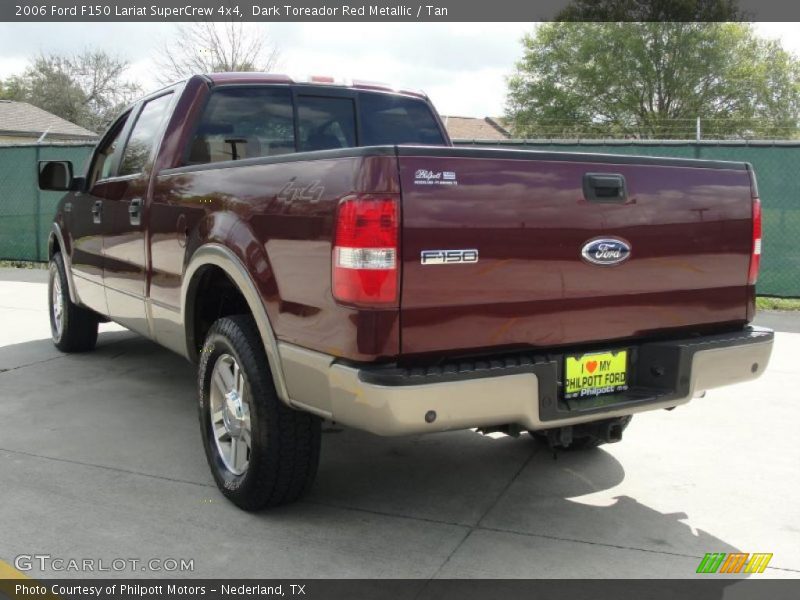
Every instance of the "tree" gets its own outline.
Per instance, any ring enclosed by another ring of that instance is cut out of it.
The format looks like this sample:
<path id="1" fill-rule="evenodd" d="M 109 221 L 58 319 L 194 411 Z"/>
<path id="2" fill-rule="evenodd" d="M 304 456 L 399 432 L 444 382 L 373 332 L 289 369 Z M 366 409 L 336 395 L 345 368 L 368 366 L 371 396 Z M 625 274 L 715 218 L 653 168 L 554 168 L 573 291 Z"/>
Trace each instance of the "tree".
<path id="1" fill-rule="evenodd" d="M 645 22 L 667 21 L 672 22 L 714 22 L 747 20 L 748 15 L 738 8 L 738 0 L 574 0 L 558 14 L 555 21 L 579 21 L 620 22 L 624 21 Z"/>
<path id="2" fill-rule="evenodd" d="M 507 114 L 515 135 L 525 137 L 561 137 L 592 136 L 652 138 L 684 138 L 693 136 L 696 118 L 701 117 L 705 137 L 796 137 L 800 115 L 800 62 L 777 42 L 758 38 L 749 23 L 642 22 L 555 22 L 539 26 L 534 33 L 523 37 L 524 55 L 508 82 Z"/>
<path id="3" fill-rule="evenodd" d="M 162 47 L 156 60 L 160 72 L 158 76 L 159 81 L 166 85 L 175 81 L 200 73 L 247 71 L 269 71 L 276 67 L 280 54 L 276 45 L 270 41 L 262 29 L 245 29 L 241 23 L 227 23 L 198 22 L 187 25 L 176 25 L 176 35 L 173 41 L 168 42 Z"/>
<path id="4" fill-rule="evenodd" d="M 0 99 L 4 100 L 21 101 L 25 101 L 24 90 L 20 87 L 21 79 L 17 76 L 13 76 L 5 81 L 0 80 Z"/>
<path id="5" fill-rule="evenodd" d="M 41 55 L 33 59 L 31 65 L 20 75 L 14 76 L 5 81 L 2 87 L 4 98 L 27 102 L 92 131 L 100 132 L 141 92 L 138 84 L 125 80 L 124 74 L 128 67 L 128 62 L 101 51 L 88 50 L 74 56 Z"/>

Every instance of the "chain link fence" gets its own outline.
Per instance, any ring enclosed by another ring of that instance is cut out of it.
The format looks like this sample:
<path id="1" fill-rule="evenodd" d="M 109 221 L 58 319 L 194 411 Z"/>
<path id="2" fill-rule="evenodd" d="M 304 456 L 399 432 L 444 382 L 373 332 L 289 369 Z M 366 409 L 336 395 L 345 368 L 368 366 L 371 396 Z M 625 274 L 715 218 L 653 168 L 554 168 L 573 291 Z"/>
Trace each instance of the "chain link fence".
<path id="1" fill-rule="evenodd" d="M 500 141 L 460 140 L 455 144 L 555 151 L 624 154 L 744 161 L 752 163 L 757 174 L 763 209 L 764 241 L 758 294 L 800 298 L 800 180 L 795 170 L 800 168 L 800 142 L 712 142 L 566 141 L 510 140 Z M 93 145 L 63 145 L 39 144 L 0 146 L 0 259 L 43 261 L 47 260 L 47 241 L 56 205 L 63 194 L 52 192 L 39 192 L 37 184 L 38 160 L 70 160 L 79 174 L 92 150 Z"/>
<path id="2" fill-rule="evenodd" d="M 35 144 L 31 145 L 0 145 L 0 259 L 35 261 L 47 261 L 47 242 L 57 203 L 65 194 L 58 192 L 43 192 L 38 190 L 38 161 L 43 160 L 67 160 L 72 161 L 76 174 L 80 174 L 94 145 L 88 144 L 73 145 L 59 144 Z"/>
<path id="3" fill-rule="evenodd" d="M 763 211 L 763 239 L 761 268 L 757 286 L 758 294 L 800 298 L 800 175 L 800 141 L 772 141 L 647 141 L 505 140 L 497 141 L 455 140 L 456 145 L 501 147 L 508 149 L 525 149 L 553 151 L 642 155 L 751 162 L 756 173 Z"/>

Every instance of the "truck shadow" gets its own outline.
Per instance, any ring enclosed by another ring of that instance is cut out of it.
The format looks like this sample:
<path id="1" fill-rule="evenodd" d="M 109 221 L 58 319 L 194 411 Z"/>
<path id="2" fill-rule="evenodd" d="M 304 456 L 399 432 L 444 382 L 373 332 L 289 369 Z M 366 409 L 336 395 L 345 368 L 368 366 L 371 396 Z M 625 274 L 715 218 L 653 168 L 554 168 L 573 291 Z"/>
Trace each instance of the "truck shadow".
<path id="1" fill-rule="evenodd" d="M 613 448 L 574 452 L 562 450 L 555 455 L 546 445 L 524 435 L 517 439 L 506 437 L 494 439 L 468 431 L 403 438 L 380 438 L 355 431 L 345 430 L 323 436 L 323 457 L 318 478 L 308 501 L 468 526 L 468 538 L 440 575 L 446 577 L 529 578 L 693 578 L 703 556 L 709 552 L 738 553 L 734 546 L 701 529 L 693 530 L 686 522 L 688 515 L 681 512 L 659 512 L 629 493 L 623 465 L 613 456 Z M 733 581 L 720 582 L 718 594 Z"/>
<path id="2" fill-rule="evenodd" d="M 584 452 L 553 452 L 527 436 L 494 438 L 467 431 L 387 439 L 329 424 L 324 427 L 322 457 L 317 480 L 304 502 L 255 515 L 232 509 L 212 485 L 197 429 L 194 370 L 185 360 L 130 332 L 106 332 L 94 354 L 64 356 L 53 352 L 49 339 L 0 347 L 0 401 L 2 447 L 14 451 L 29 452 L 194 483 L 189 493 L 214 499 L 204 510 L 215 510 L 228 522 L 268 541 L 271 531 L 304 530 L 313 522 L 317 537 L 335 539 L 342 535 L 342 524 L 363 516 L 387 518 L 399 537 L 409 524 L 463 530 L 463 541 L 436 573 L 442 577 L 527 578 L 684 578 L 693 576 L 702 557 L 709 552 L 739 552 L 734 546 L 705 531 L 691 529 L 683 512 L 660 512 L 637 497 L 649 482 L 627 482 L 624 467 L 614 456 L 614 447 Z M 718 578 L 719 597 L 732 580 Z M 676 464 L 676 478 L 692 477 Z M 148 423 L 132 435 L 132 422 Z M 36 422 L 20 417 L 36 413 Z M 86 447 L 87 435 L 93 436 L 93 445 Z"/>

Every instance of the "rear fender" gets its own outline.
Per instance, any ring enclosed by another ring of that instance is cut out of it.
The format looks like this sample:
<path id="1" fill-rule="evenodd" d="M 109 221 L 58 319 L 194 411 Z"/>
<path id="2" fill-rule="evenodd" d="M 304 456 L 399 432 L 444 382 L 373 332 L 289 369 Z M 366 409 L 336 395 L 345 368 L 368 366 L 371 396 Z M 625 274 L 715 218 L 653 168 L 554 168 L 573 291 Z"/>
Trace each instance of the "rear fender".
<path id="1" fill-rule="evenodd" d="M 262 340 L 278 395 L 288 405 L 288 396 L 275 335 L 260 293 L 244 262 L 228 247 L 216 241 L 201 246 L 193 253 L 183 279 L 181 313 L 185 330 L 186 344 L 186 355 L 195 362 L 198 358 L 197 345 L 194 336 L 192 324 L 194 320 L 190 303 L 200 279 L 200 273 L 203 267 L 213 265 L 223 270 L 245 298 Z"/>

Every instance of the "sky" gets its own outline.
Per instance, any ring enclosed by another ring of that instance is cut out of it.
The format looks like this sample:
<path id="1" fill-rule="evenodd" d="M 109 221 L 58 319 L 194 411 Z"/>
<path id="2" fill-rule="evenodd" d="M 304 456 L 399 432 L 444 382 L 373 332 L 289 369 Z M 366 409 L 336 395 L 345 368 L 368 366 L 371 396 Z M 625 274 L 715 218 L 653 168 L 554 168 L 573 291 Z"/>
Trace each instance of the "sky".
<path id="1" fill-rule="evenodd" d="M 522 55 L 521 37 L 536 26 L 530 23 L 286 23 L 263 24 L 249 23 L 244 26 L 264 32 L 280 47 L 281 59 L 276 71 L 294 76 L 329 75 L 339 78 L 381 81 L 397 87 L 420 89 L 428 93 L 442 115 L 479 117 L 503 115 L 505 105 L 505 81 Z M 154 74 L 154 58 L 165 40 L 174 35 L 175 24 L 166 23 L 110 23 L 96 24 L 74 23 L 1 23 L 0 28 L 0 79 L 23 71 L 30 57 L 42 53 L 75 53 L 87 48 L 104 50 L 130 62 L 129 78 L 138 81 L 146 92 L 160 87 Z M 761 35 L 780 39 L 784 47 L 800 56 L 800 38 L 797 34 L 797 23 L 760 23 L 755 26 Z"/>

